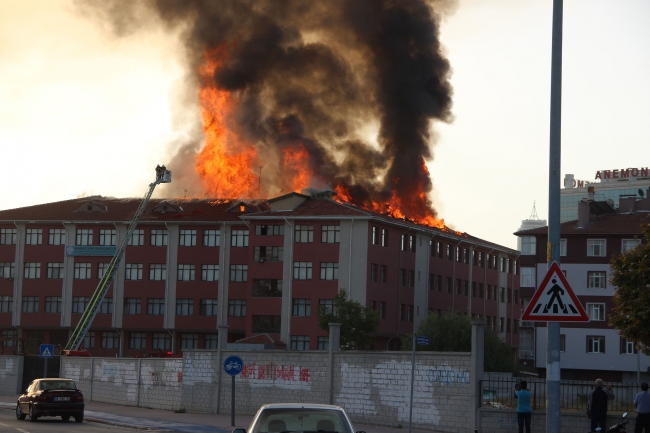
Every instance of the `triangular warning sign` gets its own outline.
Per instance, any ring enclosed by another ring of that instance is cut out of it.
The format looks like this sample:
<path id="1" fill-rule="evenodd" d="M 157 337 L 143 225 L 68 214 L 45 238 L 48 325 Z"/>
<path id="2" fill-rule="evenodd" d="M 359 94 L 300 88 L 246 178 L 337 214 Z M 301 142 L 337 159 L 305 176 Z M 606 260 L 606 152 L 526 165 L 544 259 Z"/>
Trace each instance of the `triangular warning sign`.
<path id="1" fill-rule="evenodd" d="M 581 304 L 568 283 L 557 262 L 553 262 L 542 282 L 536 291 L 522 316 L 521 320 L 526 321 L 571 322 L 582 322 L 589 321 L 589 318 Z"/>
<path id="2" fill-rule="evenodd" d="M 52 355 L 48 348 L 45 348 L 41 355 L 41 357 L 52 357 Z"/>

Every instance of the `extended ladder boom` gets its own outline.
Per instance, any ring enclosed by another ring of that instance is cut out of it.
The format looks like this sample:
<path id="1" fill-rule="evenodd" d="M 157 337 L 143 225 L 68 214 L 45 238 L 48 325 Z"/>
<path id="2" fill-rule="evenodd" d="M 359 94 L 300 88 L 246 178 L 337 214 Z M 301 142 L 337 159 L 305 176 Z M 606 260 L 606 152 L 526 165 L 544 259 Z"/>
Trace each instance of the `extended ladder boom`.
<path id="1" fill-rule="evenodd" d="M 116 273 L 130 238 L 142 215 L 151 197 L 156 186 L 161 183 L 167 183 L 171 182 L 171 171 L 167 170 L 165 166 L 156 166 L 156 178 L 154 182 L 150 184 L 146 193 L 130 223 L 125 236 L 121 241 L 119 246 L 105 271 L 82 316 L 74 330 L 64 350 L 77 350 L 81 344 L 94 319 L 107 291 Z"/>

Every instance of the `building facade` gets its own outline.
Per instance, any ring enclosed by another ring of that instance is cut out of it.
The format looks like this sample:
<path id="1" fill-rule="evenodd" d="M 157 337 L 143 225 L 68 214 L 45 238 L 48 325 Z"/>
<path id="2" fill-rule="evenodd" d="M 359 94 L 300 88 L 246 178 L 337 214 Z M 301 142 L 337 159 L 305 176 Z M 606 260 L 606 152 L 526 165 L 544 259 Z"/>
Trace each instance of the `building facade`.
<path id="1" fill-rule="evenodd" d="M 522 309 L 519 293 L 518 252 L 465 234 L 421 225 L 375 213 L 332 200 L 332 195 L 310 196 L 294 193 L 262 202 L 244 202 L 228 200 L 151 200 L 128 244 L 114 280 L 82 345 L 95 356 L 141 356 L 154 352 L 217 347 L 219 326 L 230 343 L 259 334 L 273 334 L 293 350 L 325 350 L 328 344 L 327 333 L 318 327 L 318 307 L 331 308 L 332 300 L 340 288 L 345 288 L 350 298 L 377 311 L 381 319 L 372 349 L 399 349 L 401 336 L 410 335 L 427 314 L 450 311 L 484 318 L 508 344 L 518 345 L 518 320 Z M 129 225 L 140 200 L 91 197 L 0 211 L 0 326 L 6 349 L 21 339 L 31 352 L 41 342 L 65 345 Z"/>
<path id="2" fill-rule="evenodd" d="M 560 266 L 567 280 L 591 319 L 588 323 L 561 323 L 561 365 L 562 379 L 593 380 L 598 377 L 611 381 L 636 381 L 637 372 L 646 373 L 650 364 L 650 358 L 638 352 L 633 341 L 624 340 L 608 323 L 608 316 L 614 306 L 613 297 L 616 288 L 610 283 L 611 271 L 609 264 L 613 256 L 624 253 L 639 244 L 643 238 L 643 227 L 650 223 L 650 198 L 621 197 L 617 211 L 613 214 L 607 203 L 586 199 L 579 202 L 579 219 L 561 224 Z M 547 273 L 546 249 L 548 237 L 548 227 L 519 230 L 516 234 L 521 240 L 521 292 L 526 305 Z M 522 322 L 520 338 L 520 359 L 523 364 L 537 368 L 543 375 L 546 364 L 546 322 Z"/>

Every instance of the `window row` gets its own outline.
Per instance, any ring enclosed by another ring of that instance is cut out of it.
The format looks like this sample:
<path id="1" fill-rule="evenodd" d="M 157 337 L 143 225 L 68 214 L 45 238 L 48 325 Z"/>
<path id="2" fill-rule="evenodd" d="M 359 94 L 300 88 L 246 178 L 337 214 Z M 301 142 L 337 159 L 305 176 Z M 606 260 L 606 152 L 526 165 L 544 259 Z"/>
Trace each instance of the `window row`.
<path id="1" fill-rule="evenodd" d="M 607 246 L 606 239 L 587 239 L 587 256 L 592 257 L 606 257 L 607 251 Z M 536 236 L 521 236 L 521 250 L 522 255 L 536 255 Z M 635 248 L 641 243 L 640 239 L 622 239 L 621 244 L 621 253 L 623 254 Z M 560 256 L 567 256 L 567 239 L 560 239 Z"/>
<path id="2" fill-rule="evenodd" d="M 607 288 L 607 272 L 603 271 L 588 271 L 586 277 L 586 287 L 590 289 L 603 289 Z M 520 283 L 520 287 L 537 287 L 536 272 L 536 267 L 521 267 Z M 565 277 L 568 273 L 564 270 L 562 271 Z"/>
<path id="3" fill-rule="evenodd" d="M 503 303 L 509 303 L 520 304 L 522 300 L 519 297 L 519 292 L 510 288 L 505 288 L 494 285 L 484 285 L 483 283 L 471 282 L 471 297 L 489 300 L 499 301 Z M 449 293 L 454 293 L 461 296 L 470 296 L 470 284 L 468 280 L 457 279 L 454 286 L 452 277 L 444 277 L 440 275 L 429 274 L 428 279 L 428 288 L 433 291 Z"/>
<path id="4" fill-rule="evenodd" d="M 171 337 L 169 333 L 153 333 L 149 342 L 147 340 L 147 334 L 143 332 L 128 332 L 128 349 L 137 350 L 151 349 L 154 350 L 163 350 L 167 351 L 171 350 Z M 95 348 L 97 339 L 101 348 L 108 349 L 119 349 L 119 333 L 111 331 L 89 331 L 86 334 L 81 347 L 87 349 Z M 180 333 L 180 350 L 195 349 L 199 349 L 199 334 L 193 333 Z M 205 334 L 203 337 L 203 345 L 202 349 L 217 349 L 218 334 Z"/>

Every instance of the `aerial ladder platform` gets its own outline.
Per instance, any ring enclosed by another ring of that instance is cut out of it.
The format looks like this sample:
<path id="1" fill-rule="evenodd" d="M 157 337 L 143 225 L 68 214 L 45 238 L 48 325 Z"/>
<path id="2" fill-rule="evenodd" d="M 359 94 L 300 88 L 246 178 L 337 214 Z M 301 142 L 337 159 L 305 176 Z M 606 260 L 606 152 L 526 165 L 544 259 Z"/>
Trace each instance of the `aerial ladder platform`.
<path id="1" fill-rule="evenodd" d="M 156 175 L 155 181 L 150 184 L 148 189 L 129 225 L 125 236 L 122 240 L 90 300 L 87 306 L 62 353 L 65 355 L 84 355 L 78 350 L 87 332 L 90 328 L 104 298 L 114 278 L 125 251 L 127 245 L 153 193 L 156 186 L 161 183 L 171 183 L 171 173 L 164 165 L 155 167 Z"/>

